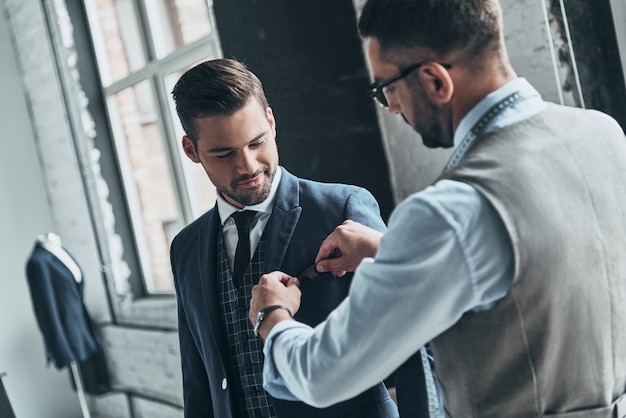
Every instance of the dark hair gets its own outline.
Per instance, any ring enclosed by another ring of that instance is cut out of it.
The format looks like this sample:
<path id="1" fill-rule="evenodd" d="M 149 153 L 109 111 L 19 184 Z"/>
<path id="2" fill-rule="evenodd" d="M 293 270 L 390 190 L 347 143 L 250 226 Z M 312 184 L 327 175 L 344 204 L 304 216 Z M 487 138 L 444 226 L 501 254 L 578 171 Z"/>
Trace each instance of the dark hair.
<path id="1" fill-rule="evenodd" d="M 438 54 L 443 55 L 453 51 L 463 51 L 469 57 L 482 54 L 491 43 L 500 37 L 500 9 L 495 0 L 368 0 L 363 7 L 358 25 L 362 38 L 373 37 L 377 39 L 383 52 L 396 48 L 404 48 L 423 47 L 431 50 Z"/>
<path id="2" fill-rule="evenodd" d="M 197 147 L 197 131 L 193 119 L 219 115 L 229 115 L 245 106 L 251 98 L 256 98 L 264 109 L 268 107 L 267 100 L 260 80 L 241 62 L 231 59 L 216 59 L 201 63 L 185 72 L 177 82 L 172 91 L 177 113 L 186 134 Z"/>

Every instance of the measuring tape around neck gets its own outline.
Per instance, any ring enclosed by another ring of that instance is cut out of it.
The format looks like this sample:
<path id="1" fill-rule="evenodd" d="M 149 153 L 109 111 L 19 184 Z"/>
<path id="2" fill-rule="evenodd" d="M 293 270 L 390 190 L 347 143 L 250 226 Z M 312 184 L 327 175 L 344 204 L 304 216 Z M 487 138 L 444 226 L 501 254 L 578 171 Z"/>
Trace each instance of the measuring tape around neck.
<path id="1" fill-rule="evenodd" d="M 444 172 L 456 167 L 477 137 L 484 133 L 484 131 L 488 124 L 507 109 L 522 99 L 523 97 L 520 92 L 514 92 L 495 104 L 475 123 L 468 133 L 457 147 L 446 165 Z"/>

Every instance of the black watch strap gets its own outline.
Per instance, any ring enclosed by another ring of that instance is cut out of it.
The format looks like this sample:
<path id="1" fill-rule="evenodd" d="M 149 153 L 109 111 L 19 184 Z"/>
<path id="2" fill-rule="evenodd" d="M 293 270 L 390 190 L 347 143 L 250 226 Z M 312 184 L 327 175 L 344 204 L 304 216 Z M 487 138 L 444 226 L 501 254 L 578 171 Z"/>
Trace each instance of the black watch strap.
<path id="1" fill-rule="evenodd" d="M 278 304 L 279 305 L 273 305 L 266 307 L 262 308 L 257 314 L 253 330 L 255 335 L 255 336 L 259 337 L 259 328 L 261 324 L 268 314 L 273 311 L 279 309 L 283 309 L 287 311 L 292 318 L 293 316 L 290 310 L 287 306 Z"/>

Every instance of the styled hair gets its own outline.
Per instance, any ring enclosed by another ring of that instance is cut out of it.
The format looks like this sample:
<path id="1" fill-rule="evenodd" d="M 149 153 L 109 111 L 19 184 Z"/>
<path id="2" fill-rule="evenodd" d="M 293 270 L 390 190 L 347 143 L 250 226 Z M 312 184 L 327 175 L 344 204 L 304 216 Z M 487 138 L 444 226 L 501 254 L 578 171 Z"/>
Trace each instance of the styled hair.
<path id="1" fill-rule="evenodd" d="M 197 130 L 194 123 L 194 119 L 220 115 L 230 115 L 242 108 L 253 98 L 257 100 L 264 109 L 269 106 L 260 80 L 241 62 L 231 59 L 216 59 L 203 62 L 186 71 L 177 82 L 171 92 L 181 124 L 186 134 L 196 146 L 198 141 Z"/>
<path id="2" fill-rule="evenodd" d="M 455 51 L 462 51 L 462 55 L 469 57 L 481 55 L 493 46 L 500 36 L 501 26 L 500 8 L 496 0 L 368 0 L 363 7 L 358 24 L 360 35 L 365 38 L 370 37 L 376 38 L 380 45 L 382 51 L 386 52 L 398 48 L 406 48 L 423 47 L 442 55 Z"/>

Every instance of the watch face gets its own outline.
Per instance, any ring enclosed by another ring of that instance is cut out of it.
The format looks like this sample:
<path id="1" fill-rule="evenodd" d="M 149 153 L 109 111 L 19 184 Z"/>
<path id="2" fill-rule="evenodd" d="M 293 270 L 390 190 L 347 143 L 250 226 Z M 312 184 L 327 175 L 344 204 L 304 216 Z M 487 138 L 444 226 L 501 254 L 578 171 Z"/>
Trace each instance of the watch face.
<path id="1" fill-rule="evenodd" d="M 255 336 L 259 337 L 258 330 L 259 327 L 264 317 L 264 313 L 260 311 L 257 314 L 255 322 L 253 329 Z"/>

